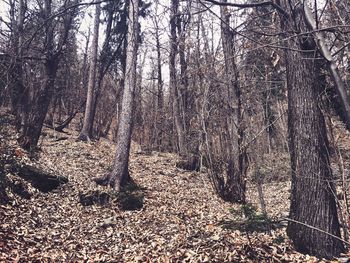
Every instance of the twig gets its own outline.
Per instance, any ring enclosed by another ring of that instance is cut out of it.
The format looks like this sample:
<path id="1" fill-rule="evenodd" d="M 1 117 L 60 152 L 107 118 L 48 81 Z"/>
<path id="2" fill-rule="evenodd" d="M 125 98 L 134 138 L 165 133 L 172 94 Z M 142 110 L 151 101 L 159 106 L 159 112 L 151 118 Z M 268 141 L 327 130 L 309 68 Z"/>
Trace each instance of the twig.
<path id="1" fill-rule="evenodd" d="M 330 236 L 348 245 L 350 245 L 350 242 L 347 241 L 339 237 L 325 231 L 316 227 L 310 225 L 305 223 L 303 223 L 299 221 L 288 218 L 284 218 L 284 220 L 295 223 L 305 226 L 311 229 L 316 230 L 320 232 Z"/>

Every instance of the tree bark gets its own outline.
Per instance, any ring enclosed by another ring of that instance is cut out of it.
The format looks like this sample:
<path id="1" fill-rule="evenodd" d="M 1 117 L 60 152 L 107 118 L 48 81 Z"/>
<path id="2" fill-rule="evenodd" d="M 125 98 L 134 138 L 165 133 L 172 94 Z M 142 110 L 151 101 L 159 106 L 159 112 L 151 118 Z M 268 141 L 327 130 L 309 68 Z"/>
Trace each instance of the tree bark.
<path id="1" fill-rule="evenodd" d="M 337 66 L 331 54 L 331 52 L 325 40 L 322 32 L 317 32 L 317 28 L 316 22 L 312 13 L 310 9 L 307 4 L 303 4 L 303 8 L 305 20 L 309 30 L 316 30 L 314 34 L 316 43 L 318 47 L 320 52 L 324 58 L 327 62 L 326 65 L 332 77 L 335 87 L 337 95 L 337 99 L 341 107 L 341 118 L 346 125 L 347 129 L 350 130 L 350 106 L 349 97 L 346 90 L 347 90 L 345 83 L 341 77 Z"/>
<path id="2" fill-rule="evenodd" d="M 122 186 L 131 181 L 128 170 L 129 157 L 133 124 L 134 101 L 135 97 L 136 79 L 137 48 L 138 40 L 138 12 L 139 0 L 130 0 L 129 11 L 129 18 L 127 42 L 125 75 L 123 94 L 122 99 L 122 103 L 116 140 L 117 148 L 113 169 L 106 177 L 95 179 L 96 183 L 104 185 L 108 184 L 116 189 L 118 192 Z"/>
<path id="3" fill-rule="evenodd" d="M 19 138 L 19 144 L 25 149 L 30 149 L 37 146 L 41 132 L 41 131 L 53 92 L 55 79 L 58 67 L 59 59 L 54 54 L 54 26 L 52 20 L 48 19 L 51 15 L 52 11 L 52 0 L 45 0 L 43 10 L 45 20 L 47 20 L 45 26 L 45 40 L 44 44 L 45 50 L 44 76 L 43 84 L 39 87 L 31 104 L 31 108 L 27 115 L 27 119 L 20 137 Z"/>
<path id="4" fill-rule="evenodd" d="M 19 139 L 19 143 L 23 149 L 31 149 L 37 145 L 39 140 L 42 128 L 50 102 L 53 92 L 58 65 L 58 61 L 54 59 L 49 59 L 45 64 L 45 68 L 44 73 L 45 77 L 42 85 L 39 89 L 34 101 L 31 102 L 31 109 L 25 124 L 21 135 Z"/>
<path id="5" fill-rule="evenodd" d="M 239 75 L 236 64 L 235 58 L 234 35 L 235 34 L 230 27 L 230 15 L 226 6 L 220 6 L 221 20 L 221 31 L 223 50 L 225 61 L 225 70 L 228 86 L 228 94 L 229 92 L 228 100 L 230 112 L 228 123 L 230 124 L 229 130 L 231 130 L 230 137 L 231 145 L 229 151 L 229 158 L 228 162 L 226 190 L 225 199 L 232 202 L 245 203 L 246 179 L 247 163 L 246 158 L 246 154 L 242 146 L 244 136 L 244 132 L 242 126 L 242 113 L 241 90 L 239 80 Z M 227 0 L 222 0 L 223 3 L 227 3 Z"/>
<path id="6" fill-rule="evenodd" d="M 96 74 L 97 67 L 98 45 L 99 34 L 100 16 L 100 4 L 96 4 L 95 14 L 94 27 L 92 43 L 91 50 L 91 58 L 89 72 L 89 76 L 87 96 L 86 103 L 83 125 L 82 129 L 78 137 L 79 140 L 86 141 L 91 141 L 93 122 L 93 118 L 94 104 L 95 96 Z"/>
<path id="7" fill-rule="evenodd" d="M 157 139 L 156 141 L 158 149 L 160 150 L 162 149 L 163 139 L 164 112 L 163 111 L 164 104 L 163 85 L 162 71 L 161 50 L 160 37 L 158 19 L 157 17 L 154 18 L 155 28 L 156 32 L 155 33 L 156 42 L 157 62 L 157 120 L 156 127 L 157 133 L 156 135 Z M 156 4 L 158 5 L 158 1 Z"/>
<path id="8" fill-rule="evenodd" d="M 170 84 L 170 89 L 172 105 L 175 127 L 177 135 L 177 142 L 178 150 L 179 154 L 185 156 L 187 152 L 185 142 L 185 137 L 183 125 L 181 120 L 180 111 L 180 99 L 179 92 L 176 75 L 176 55 L 178 51 L 178 43 L 176 30 L 177 24 L 177 20 L 179 1 L 177 0 L 171 0 L 171 6 L 170 13 L 171 11 L 170 24 L 170 34 L 171 32 L 170 41 L 170 49 L 169 62 Z"/>
<path id="9" fill-rule="evenodd" d="M 17 19 L 14 21 L 12 21 L 13 25 L 12 42 L 13 54 L 13 62 L 10 68 L 10 73 L 13 79 L 12 82 L 13 84 L 11 90 L 11 110 L 15 114 L 17 121 L 17 125 L 19 129 L 23 123 L 24 116 L 23 115 L 24 110 L 27 105 L 27 99 L 28 95 L 25 87 L 23 83 L 23 58 L 22 60 L 23 52 L 23 38 L 24 22 L 27 4 L 25 0 L 19 0 L 18 11 L 17 18 L 13 17 L 12 19 Z M 14 4 L 12 8 L 16 9 L 15 8 Z"/>
<path id="10" fill-rule="evenodd" d="M 301 252 L 329 259 L 338 255 L 344 251 L 343 243 L 332 236 L 340 237 L 340 229 L 335 199 L 335 188 L 329 158 L 329 149 L 324 118 L 320 109 L 320 105 L 319 68 L 314 59 L 317 54 L 315 50 L 316 45 L 312 38 L 299 37 L 286 40 L 286 46 L 295 50 L 286 49 L 285 54 L 287 69 L 288 104 L 289 143 L 290 149 L 292 177 L 292 190 L 291 195 L 290 218 L 295 221 L 289 221 L 287 232 L 297 250 Z M 282 28 L 284 32 L 307 32 L 306 24 L 300 7 L 290 10 L 290 6 L 296 6 L 297 1 L 292 1 L 294 5 L 289 5 L 288 1 L 283 1 L 282 7 L 288 10 L 289 16 L 282 17 Z M 310 226 L 314 228 L 306 227 L 305 224 Z M 326 234 L 321 231 L 331 234 Z"/>
<path id="11" fill-rule="evenodd" d="M 123 44 L 126 37 L 127 31 L 127 26 L 125 29 L 125 33 L 120 33 L 119 43 L 115 50 L 111 53 L 112 50 L 111 43 L 114 33 L 112 32 L 116 29 L 113 28 L 114 18 L 115 12 L 116 12 L 114 8 L 109 7 L 104 10 L 106 13 L 106 24 L 105 37 L 102 48 L 99 58 L 99 63 L 97 63 L 95 87 L 94 86 L 95 94 L 93 104 L 91 112 L 91 123 L 94 124 L 99 101 L 100 99 L 101 91 L 104 77 L 110 67 L 112 63 L 116 58 Z M 92 133 L 92 137 L 95 130 L 91 129 Z"/>
<path id="12" fill-rule="evenodd" d="M 26 117 L 24 121 L 23 129 L 18 140 L 22 148 L 31 149 L 37 146 L 48 108 L 54 92 L 55 80 L 60 59 L 60 57 L 66 45 L 69 33 L 72 27 L 73 20 L 76 14 L 76 8 L 72 8 L 63 15 L 64 19 L 62 25 L 57 35 L 55 35 L 56 31 L 55 28 L 56 24 L 52 18 L 52 0 L 45 0 L 43 5 L 40 11 L 42 15 L 42 20 L 44 22 L 44 31 L 43 44 L 42 42 L 44 56 L 43 75 L 44 77 L 41 85 L 38 86 L 35 92 L 33 99 L 29 104 L 24 113 Z M 68 1 L 64 4 L 68 5 L 76 2 L 77 0 Z"/>

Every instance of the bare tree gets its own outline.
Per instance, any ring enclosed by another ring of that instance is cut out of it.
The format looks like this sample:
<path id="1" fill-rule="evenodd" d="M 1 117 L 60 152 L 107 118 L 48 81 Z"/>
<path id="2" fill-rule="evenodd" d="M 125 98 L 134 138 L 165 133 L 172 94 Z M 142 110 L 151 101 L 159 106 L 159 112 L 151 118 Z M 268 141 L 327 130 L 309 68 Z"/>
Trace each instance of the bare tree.
<path id="1" fill-rule="evenodd" d="M 242 123 L 242 111 L 241 90 L 239 76 L 235 59 L 235 33 L 230 26 L 230 14 L 225 6 L 220 6 L 221 18 L 221 31 L 223 51 L 225 60 L 225 70 L 228 86 L 228 92 L 229 114 L 228 118 L 229 132 L 231 130 L 229 151 L 230 155 L 228 163 L 228 169 L 227 173 L 228 179 L 225 196 L 225 199 L 235 202 L 245 203 L 246 176 L 247 166 L 246 154 L 242 144 L 244 137 L 244 133 Z M 222 0 L 223 4 L 228 2 L 226 0 Z"/>
<path id="2" fill-rule="evenodd" d="M 20 126 L 22 113 L 26 103 L 27 96 L 25 88 L 23 84 L 23 62 L 22 58 L 23 54 L 24 24 L 25 16 L 27 9 L 27 0 L 19 0 L 17 15 L 17 19 L 15 16 L 15 1 L 10 1 L 11 8 L 13 15 L 12 20 L 12 25 L 13 29 L 11 41 L 13 52 L 12 51 L 13 61 L 12 66 L 10 66 L 10 75 L 12 76 L 13 80 L 11 91 L 11 105 L 12 111 L 16 116 Z"/>
<path id="3" fill-rule="evenodd" d="M 92 136 L 93 116 L 93 108 L 95 97 L 96 74 L 97 68 L 98 44 L 99 36 L 100 14 L 100 4 L 96 4 L 95 9 L 95 15 L 94 24 L 93 37 L 91 47 L 91 53 L 89 73 L 88 87 L 84 118 L 83 126 L 78 138 L 83 141 L 90 141 Z"/>
<path id="4" fill-rule="evenodd" d="M 136 86 L 136 74 L 137 54 L 138 32 L 138 18 L 139 0 L 130 0 L 129 9 L 128 34 L 127 39 L 126 62 L 124 88 L 122 98 L 122 104 L 120 113 L 116 143 L 118 147 L 116 153 L 113 170 L 104 177 L 95 179 L 96 183 L 104 185 L 110 184 L 109 185 L 115 188 L 116 191 L 119 191 L 121 187 L 131 180 L 128 169 L 131 140 L 133 125 L 134 102 Z"/>
<path id="5" fill-rule="evenodd" d="M 54 19 L 58 17 L 53 15 L 52 7 L 53 8 L 52 0 L 45 0 L 43 6 L 40 6 L 40 21 L 43 25 L 39 25 L 39 29 L 43 28 L 44 38 L 40 38 L 36 32 L 38 40 L 42 41 L 43 65 L 43 79 L 36 89 L 29 106 L 25 110 L 26 117 L 23 126 L 19 140 L 21 147 L 28 149 L 33 148 L 37 146 L 43 125 L 54 90 L 56 76 L 60 60 L 60 56 L 64 49 L 71 31 L 77 8 L 71 8 L 62 14 L 63 19 L 62 23 L 57 23 Z M 74 4 L 78 0 L 73 0 L 65 3 L 65 7 Z"/>
<path id="6" fill-rule="evenodd" d="M 153 18 L 155 29 L 156 50 L 157 56 L 157 106 L 158 114 L 156 115 L 157 119 L 156 128 L 157 132 L 156 137 L 157 135 L 157 145 L 160 149 L 162 146 L 163 128 L 164 118 L 163 116 L 164 112 L 164 108 L 163 110 L 164 104 L 163 84 L 162 69 L 161 44 L 160 41 L 160 29 L 159 25 L 158 16 Z M 158 10 L 158 0 L 156 3 L 156 13 Z"/>
<path id="7" fill-rule="evenodd" d="M 289 131 L 292 179 L 292 185 L 290 215 L 290 221 L 287 230 L 288 235 L 293 242 L 295 247 L 300 251 L 321 257 L 332 258 L 344 251 L 344 247 L 340 237 L 340 229 L 335 198 L 335 190 L 329 157 L 329 149 L 325 121 L 320 108 L 320 88 L 319 67 L 315 59 L 320 55 L 315 51 L 316 45 L 313 38 L 299 36 L 285 41 L 287 48 L 285 54 L 287 69 L 288 103 Z M 307 22 L 303 13 L 304 3 L 297 1 L 280 1 L 287 14 L 281 17 L 282 23 L 282 31 L 286 32 L 307 32 Z M 297 7 L 292 9 L 291 5 Z"/>
<path id="8" fill-rule="evenodd" d="M 317 43 L 319 51 L 322 55 L 326 62 L 327 67 L 332 77 L 333 82 L 334 82 L 338 100 L 341 108 L 342 109 L 341 116 L 343 120 L 346 125 L 348 130 L 350 130 L 350 106 L 349 97 L 346 90 L 346 85 L 340 75 L 338 67 L 332 56 L 330 49 L 327 44 L 322 32 L 317 32 L 318 25 L 310 9 L 307 5 L 303 5 L 303 14 L 305 18 L 305 22 L 308 27 L 309 31 L 316 31 L 314 35 L 315 41 Z"/>
<path id="9" fill-rule="evenodd" d="M 185 141 L 185 133 L 182 121 L 181 122 L 180 103 L 181 99 L 177 80 L 176 71 L 176 56 L 178 52 L 177 26 L 178 22 L 178 16 L 179 0 L 171 0 L 170 17 L 170 49 L 169 62 L 170 84 L 169 82 L 170 88 L 171 96 L 174 121 L 177 135 L 177 141 L 178 151 L 180 155 L 186 155 L 187 151 Z"/>
<path id="10" fill-rule="evenodd" d="M 292 185 L 290 215 L 287 233 L 298 251 L 329 259 L 337 256 L 344 251 L 344 245 L 341 239 L 340 227 L 335 199 L 336 193 L 330 162 L 327 132 L 324 118 L 321 108 L 322 78 L 320 78 L 320 55 L 326 57 L 329 68 L 335 82 L 340 78 L 332 58 L 328 57 L 329 53 L 320 35 L 316 32 L 315 37 L 307 32 L 316 29 L 312 20 L 313 16 L 307 6 L 307 1 L 285 0 L 274 2 L 270 1 L 246 4 L 227 3 L 223 1 L 207 0 L 209 2 L 223 6 L 245 7 L 256 7 L 269 6 L 273 7 L 279 12 L 281 20 L 282 40 L 284 44 L 287 77 L 288 99 L 288 119 L 289 145 L 291 161 Z M 344 108 L 346 98 L 342 98 Z M 295 32 L 301 33 L 296 36 Z M 340 95 L 345 94 L 340 91 Z"/>

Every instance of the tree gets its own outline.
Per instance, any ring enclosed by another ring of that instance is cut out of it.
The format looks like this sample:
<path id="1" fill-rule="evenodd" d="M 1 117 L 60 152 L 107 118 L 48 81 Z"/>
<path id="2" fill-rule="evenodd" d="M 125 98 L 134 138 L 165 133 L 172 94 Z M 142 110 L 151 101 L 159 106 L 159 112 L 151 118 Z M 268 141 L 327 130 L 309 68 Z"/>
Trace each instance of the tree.
<path id="1" fill-rule="evenodd" d="M 226 3 L 212 0 L 205 1 L 224 6 L 228 5 L 242 8 L 253 7 L 272 6 L 280 13 L 281 25 L 285 54 L 285 59 L 287 70 L 288 107 L 288 122 L 289 144 L 291 161 L 292 183 L 290 214 L 290 220 L 288 225 L 287 232 L 297 250 L 320 257 L 332 258 L 344 251 L 344 246 L 341 240 L 340 228 L 335 197 L 336 192 L 329 157 L 329 148 L 325 121 L 321 109 L 322 105 L 320 96 L 323 91 L 321 88 L 319 66 L 317 61 L 321 54 L 325 57 L 327 49 L 317 31 L 315 40 L 311 34 L 307 34 L 309 29 L 315 29 L 311 20 L 312 15 L 308 12 L 307 1 L 302 2 L 297 0 L 266 1 L 261 3 L 255 2 L 246 4 Z M 338 90 L 343 88 L 337 83 L 338 73 L 331 58 L 326 58 Z M 347 98 L 343 98 L 343 108 Z M 318 50 L 316 43 L 320 46 Z"/>
<path id="2" fill-rule="evenodd" d="M 178 15 L 179 1 L 177 0 L 171 0 L 170 16 L 170 44 L 169 65 L 170 83 L 169 83 L 171 95 L 173 114 L 176 132 L 177 134 L 177 141 L 178 151 L 180 155 L 186 155 L 187 151 L 185 141 L 185 133 L 183 125 L 180 114 L 180 105 L 181 97 L 180 97 L 178 84 L 176 76 L 176 57 L 178 50 L 178 42 L 176 29 L 178 24 L 178 19 L 179 13 Z"/>
<path id="3" fill-rule="evenodd" d="M 156 65 L 157 79 L 157 111 L 156 118 L 157 118 L 155 126 L 156 128 L 156 144 L 158 149 L 162 149 L 163 139 L 162 141 L 163 136 L 164 116 L 164 95 L 163 88 L 162 65 L 161 47 L 160 36 L 160 28 L 159 24 L 158 9 L 159 3 L 160 2 L 156 1 L 155 6 L 155 10 L 156 14 L 153 18 L 154 28 L 154 35 L 156 43 L 156 51 L 157 61 Z"/>
<path id="4" fill-rule="evenodd" d="M 244 131 L 242 125 L 242 111 L 241 90 L 239 76 L 235 59 L 235 33 L 230 26 L 230 14 L 225 6 L 220 6 L 221 20 L 221 31 L 223 51 L 225 60 L 225 74 L 227 79 L 228 87 L 229 108 L 228 121 L 229 125 L 228 130 L 231 130 L 229 150 L 230 155 L 229 157 L 227 175 L 228 177 L 226 191 L 224 195 L 226 200 L 242 203 L 245 203 L 246 176 L 247 166 L 246 154 L 243 148 Z M 226 0 L 222 0 L 223 4 L 228 2 Z"/>
<path id="5" fill-rule="evenodd" d="M 286 44 L 285 56 L 287 69 L 289 138 L 291 162 L 292 184 L 290 215 L 290 221 L 287 228 L 287 233 L 299 251 L 320 257 L 331 258 L 338 255 L 344 251 L 343 243 L 335 237 L 340 238 L 340 230 L 335 199 L 335 190 L 329 157 L 329 149 L 325 122 L 321 109 L 320 97 L 319 66 L 315 59 L 319 56 L 314 39 L 310 37 L 298 36 L 288 37 L 291 32 L 307 32 L 307 26 L 303 12 L 303 5 L 308 3 L 302 3 L 293 0 L 291 5 L 286 1 L 280 1 L 287 13 L 281 17 L 283 31 L 288 40 L 284 40 Z M 295 6 L 300 5 L 294 9 L 289 8 Z"/>
<path id="6" fill-rule="evenodd" d="M 41 72 L 43 78 L 40 83 L 38 83 L 31 100 L 23 113 L 25 117 L 20 136 L 18 140 L 22 148 L 31 149 L 37 146 L 43 125 L 54 91 L 56 77 L 60 60 L 60 56 L 64 50 L 72 28 L 74 19 L 77 13 L 77 8 L 73 7 L 67 9 L 68 6 L 76 4 L 77 0 L 67 1 L 64 6 L 62 6 L 63 9 L 67 8 L 66 12 L 63 12 L 61 16 L 55 16 L 53 13 L 53 5 L 52 0 L 45 0 L 43 5 L 40 8 L 40 13 L 38 16 L 40 23 L 34 36 L 38 43 L 40 50 L 38 60 L 43 62 Z M 42 30 L 43 36 L 37 34 Z"/>
<path id="7" fill-rule="evenodd" d="M 125 40 L 127 32 L 127 14 L 128 5 L 122 1 L 114 1 L 106 3 L 103 9 L 106 19 L 106 28 L 104 33 L 105 37 L 99 57 L 99 59 L 97 67 L 95 93 L 94 101 L 92 109 L 91 118 L 91 123 L 94 124 L 97 111 L 98 105 L 101 101 L 101 95 L 102 97 L 101 90 L 103 85 L 103 81 L 106 74 L 112 66 L 117 64 L 119 60 L 124 60 L 125 54 L 124 46 L 126 41 Z M 99 127 L 95 127 L 93 130 L 94 133 L 100 133 Z M 111 122 L 112 120 L 112 116 L 109 116 Z M 115 67 L 113 70 L 117 70 Z"/>
<path id="8" fill-rule="evenodd" d="M 95 17 L 94 24 L 93 37 L 91 47 L 91 53 L 89 73 L 88 87 L 84 118 L 83 126 L 78 138 L 83 141 L 90 141 L 92 136 L 93 116 L 93 107 L 95 99 L 96 73 L 97 67 L 98 45 L 99 36 L 100 14 L 100 4 L 96 4 L 95 9 Z"/>
<path id="9" fill-rule="evenodd" d="M 138 46 L 138 18 L 139 0 L 130 0 L 129 9 L 128 31 L 127 38 L 126 61 L 124 86 L 122 98 L 122 103 L 118 127 L 117 137 L 116 139 L 117 149 L 115 157 L 114 164 L 112 171 L 105 176 L 104 177 L 95 179 L 96 183 L 104 185 L 108 184 L 116 189 L 118 192 L 122 186 L 131 181 L 128 169 L 132 130 L 133 128 L 133 117 L 136 82 L 137 44 Z"/>
<path id="10" fill-rule="evenodd" d="M 343 121 L 346 125 L 347 129 L 350 130 L 350 104 L 349 97 L 346 90 L 346 85 L 340 75 L 338 67 L 335 61 L 332 56 L 331 51 L 328 46 L 322 32 L 317 32 L 318 26 L 317 21 L 315 21 L 314 17 L 309 7 L 304 4 L 303 9 L 303 15 L 305 19 L 305 23 L 310 31 L 314 30 L 316 31 L 314 35 L 316 44 L 317 44 L 319 51 L 327 62 L 326 65 L 329 71 L 331 76 L 334 83 L 337 96 L 336 100 L 337 100 L 340 107 L 340 112 L 338 113 Z"/>
<path id="11" fill-rule="evenodd" d="M 23 0 L 19 0 L 18 6 L 17 19 L 15 16 L 15 1 L 10 1 L 11 9 L 12 14 L 13 12 L 12 21 L 12 30 L 11 45 L 13 50 L 12 55 L 13 64 L 10 67 L 10 74 L 13 79 L 13 84 L 11 90 L 11 106 L 12 112 L 16 115 L 18 127 L 22 123 L 21 118 L 24 109 L 26 105 L 28 95 L 26 90 L 23 84 L 23 62 L 22 58 L 23 54 L 24 25 L 25 16 L 27 9 L 27 1 Z"/>

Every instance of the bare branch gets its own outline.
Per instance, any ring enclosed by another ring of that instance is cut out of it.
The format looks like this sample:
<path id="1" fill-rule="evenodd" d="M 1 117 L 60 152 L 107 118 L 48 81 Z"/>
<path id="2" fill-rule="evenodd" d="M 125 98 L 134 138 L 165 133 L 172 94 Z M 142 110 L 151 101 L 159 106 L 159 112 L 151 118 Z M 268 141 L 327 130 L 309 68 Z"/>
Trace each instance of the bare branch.
<path id="1" fill-rule="evenodd" d="M 282 7 L 271 1 L 266 1 L 259 3 L 247 3 L 243 4 L 235 3 L 227 3 L 221 2 L 214 0 L 205 0 L 203 1 L 209 2 L 216 5 L 223 6 L 228 6 L 242 8 L 253 8 L 257 7 L 270 6 L 274 8 L 283 15 L 285 15 L 287 14 L 283 8 L 282 10 Z"/>

